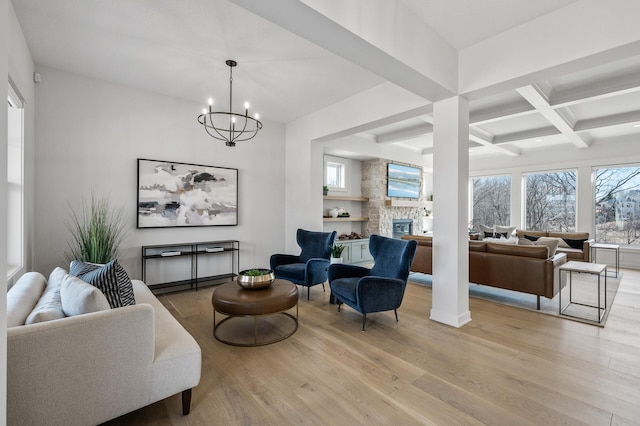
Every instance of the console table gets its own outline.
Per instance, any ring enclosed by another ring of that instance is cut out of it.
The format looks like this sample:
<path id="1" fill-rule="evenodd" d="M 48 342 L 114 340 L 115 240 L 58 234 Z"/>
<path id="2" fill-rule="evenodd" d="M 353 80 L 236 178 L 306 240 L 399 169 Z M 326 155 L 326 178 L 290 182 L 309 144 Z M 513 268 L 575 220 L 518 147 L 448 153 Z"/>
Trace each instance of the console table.
<path id="1" fill-rule="evenodd" d="M 142 280 L 152 289 L 157 289 L 188 285 L 197 291 L 199 283 L 209 281 L 235 278 L 239 270 L 239 240 L 222 240 L 220 241 L 194 242 L 170 244 L 141 246 Z M 167 262 L 174 261 L 178 259 L 187 260 L 176 267 L 184 268 L 189 278 L 155 283 L 147 283 L 147 262 Z M 199 270 L 199 258 L 209 256 L 223 256 L 229 259 L 220 259 L 223 268 L 215 273 L 200 277 Z"/>

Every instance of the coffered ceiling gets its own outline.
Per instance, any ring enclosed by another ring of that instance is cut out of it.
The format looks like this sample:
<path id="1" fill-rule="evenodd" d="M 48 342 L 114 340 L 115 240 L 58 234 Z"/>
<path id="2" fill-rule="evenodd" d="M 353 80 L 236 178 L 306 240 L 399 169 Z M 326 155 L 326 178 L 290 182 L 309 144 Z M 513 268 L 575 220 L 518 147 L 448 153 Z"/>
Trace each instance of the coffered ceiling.
<path id="1" fill-rule="evenodd" d="M 37 68 L 52 67 L 202 104 L 210 96 L 224 101 L 228 95 L 228 69 L 224 63 L 227 58 L 240 62 L 234 73 L 235 103 L 249 99 L 264 120 L 288 123 L 389 81 L 424 97 L 428 93 L 446 93 L 446 83 L 438 83 L 434 92 L 426 90 L 417 70 L 422 64 L 404 63 L 381 53 L 377 62 L 362 54 L 352 30 L 339 25 L 320 28 L 316 20 L 308 20 L 334 8 L 357 17 L 357 30 L 382 33 L 389 28 L 369 28 L 367 4 L 361 0 L 280 0 L 272 3 L 249 0 L 146 0 L 124 1 L 80 0 L 11 0 Z M 597 144 L 640 138 L 640 52 L 629 50 L 635 53 L 622 58 L 613 54 L 610 61 L 526 81 L 524 85 L 470 97 L 470 155 L 516 157 L 559 146 L 586 149 Z M 446 51 L 456 53 L 492 40 L 521 25 L 533 22 L 549 22 L 547 18 L 577 4 L 583 9 L 598 4 L 591 0 L 397 0 L 378 3 L 392 12 L 404 7 Z M 432 151 L 433 114 L 428 107 L 433 99 L 426 99 L 420 115 L 369 128 L 354 136 L 418 155 L 429 156 Z M 368 154 L 347 149 L 341 153 L 363 159 Z M 297 16 L 300 6 L 315 8 L 312 14 Z M 617 4 L 630 6 L 623 0 L 609 2 L 613 17 Z M 540 34 L 553 31 L 562 33 L 561 29 L 540 27 Z M 375 46 L 365 53 L 380 54 Z M 396 75 L 404 76 L 391 81 L 394 66 Z M 413 42 L 420 46 L 419 36 Z"/>

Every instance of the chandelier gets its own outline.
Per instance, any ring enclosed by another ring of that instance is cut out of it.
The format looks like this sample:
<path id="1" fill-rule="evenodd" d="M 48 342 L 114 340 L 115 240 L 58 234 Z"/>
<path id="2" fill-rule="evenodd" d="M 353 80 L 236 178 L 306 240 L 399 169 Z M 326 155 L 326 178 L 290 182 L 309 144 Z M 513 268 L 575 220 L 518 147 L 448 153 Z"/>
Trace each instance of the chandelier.
<path id="1" fill-rule="evenodd" d="M 224 63 L 230 68 L 229 89 L 229 112 L 213 111 L 213 99 L 209 98 L 209 104 L 208 108 L 203 109 L 203 113 L 198 116 L 198 121 L 210 136 L 218 140 L 225 141 L 225 145 L 231 147 L 235 146 L 237 141 L 244 141 L 252 139 L 262 127 L 258 113 L 253 117 L 249 116 L 249 102 L 244 103 L 245 110 L 244 114 L 240 113 L 234 113 L 232 107 L 232 90 L 233 78 L 232 74 L 233 68 L 237 66 L 237 62 L 233 60 L 228 60 Z"/>

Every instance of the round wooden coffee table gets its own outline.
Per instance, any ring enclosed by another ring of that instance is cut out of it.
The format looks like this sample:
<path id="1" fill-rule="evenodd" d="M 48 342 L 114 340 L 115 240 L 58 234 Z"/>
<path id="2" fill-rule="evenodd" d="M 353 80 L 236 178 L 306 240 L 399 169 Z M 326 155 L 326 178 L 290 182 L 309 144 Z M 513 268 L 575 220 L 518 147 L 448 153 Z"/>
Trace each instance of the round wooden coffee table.
<path id="1" fill-rule="evenodd" d="M 212 295 L 213 315 L 213 334 L 216 339 L 226 344 L 237 346 L 259 346 L 274 343 L 285 339 L 294 334 L 298 327 L 298 289 L 294 284 L 286 280 L 276 279 L 271 286 L 265 289 L 253 290 L 242 289 L 236 282 L 230 282 L 217 287 Z M 218 333 L 221 325 L 237 317 L 253 317 L 253 343 L 245 343 L 221 338 Z M 258 320 L 261 316 L 280 315 L 293 321 L 293 330 L 284 334 L 271 339 L 262 341 L 258 341 Z M 216 312 L 227 316 L 216 324 Z M 296 306 L 296 313 L 295 317 L 286 311 Z"/>

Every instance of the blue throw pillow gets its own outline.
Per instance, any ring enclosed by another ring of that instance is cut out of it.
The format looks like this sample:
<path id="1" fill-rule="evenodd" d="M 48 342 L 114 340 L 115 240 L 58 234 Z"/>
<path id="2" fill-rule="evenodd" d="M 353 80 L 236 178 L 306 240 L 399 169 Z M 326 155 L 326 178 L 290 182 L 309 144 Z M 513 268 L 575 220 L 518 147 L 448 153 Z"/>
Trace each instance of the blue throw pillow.
<path id="1" fill-rule="evenodd" d="M 76 261 L 71 262 L 69 273 L 94 286 L 101 290 L 104 295 L 107 299 L 111 308 L 114 308 L 131 305 L 135 305 L 135 300 L 132 283 L 126 272 L 116 260 L 114 260 L 104 265 L 100 265 Z"/>

